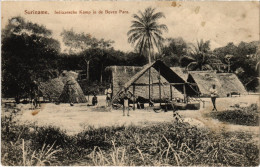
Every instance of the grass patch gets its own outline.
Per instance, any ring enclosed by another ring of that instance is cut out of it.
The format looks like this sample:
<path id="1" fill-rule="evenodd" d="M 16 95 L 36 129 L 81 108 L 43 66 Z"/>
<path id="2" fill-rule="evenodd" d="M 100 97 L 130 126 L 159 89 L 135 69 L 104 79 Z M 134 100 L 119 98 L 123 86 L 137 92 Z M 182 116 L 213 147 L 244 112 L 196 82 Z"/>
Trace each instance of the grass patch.
<path id="1" fill-rule="evenodd" d="M 69 136 L 63 131 L 54 127 L 38 127 L 34 125 L 18 126 L 10 119 L 2 118 L 2 148 L 1 152 L 3 165 L 14 165 L 18 166 L 25 165 L 65 165 L 110 166 L 136 165 L 134 166 L 153 165 L 159 166 L 164 165 L 178 166 L 199 165 L 219 166 L 223 165 L 234 166 L 257 166 L 259 163 L 259 149 L 256 144 L 252 142 L 252 136 L 243 133 L 225 132 L 218 134 L 213 133 L 205 129 L 199 129 L 186 123 L 163 123 L 144 127 L 132 126 L 118 126 L 106 127 L 95 129 L 90 127 L 85 131 L 73 136 Z"/>
<path id="2" fill-rule="evenodd" d="M 232 109 L 226 110 L 222 112 L 212 112 L 210 115 L 214 118 L 224 122 L 241 125 L 254 126 L 259 126 L 259 112 L 257 104 L 251 104 L 250 106 L 246 107 L 242 107 L 237 104 L 233 106 L 232 105 Z"/>

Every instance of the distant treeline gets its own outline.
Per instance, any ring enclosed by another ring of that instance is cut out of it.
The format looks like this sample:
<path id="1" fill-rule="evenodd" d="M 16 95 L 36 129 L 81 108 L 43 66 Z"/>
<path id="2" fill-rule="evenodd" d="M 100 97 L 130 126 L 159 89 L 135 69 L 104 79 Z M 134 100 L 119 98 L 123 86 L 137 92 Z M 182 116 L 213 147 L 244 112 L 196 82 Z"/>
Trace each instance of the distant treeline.
<path id="1" fill-rule="evenodd" d="M 148 57 L 139 53 L 136 49 L 131 52 L 125 52 L 113 49 L 113 41 L 95 38 L 86 33 L 77 33 L 72 30 L 64 30 L 61 34 L 64 43 L 67 48 L 66 53 L 61 51 L 60 42 L 52 37 L 52 32 L 44 26 L 30 22 L 19 16 L 11 18 L 7 26 L 2 31 L 2 97 L 15 97 L 20 98 L 24 96 L 28 96 L 30 92 L 30 84 L 34 81 L 41 82 L 59 76 L 63 70 L 82 70 L 86 72 L 89 63 L 89 84 L 94 83 L 97 85 L 103 85 L 100 83 L 105 83 L 104 78 L 104 71 L 107 66 L 115 65 L 142 66 L 148 63 Z M 247 43 L 242 41 L 237 47 L 232 42 L 223 47 L 210 50 L 210 41 L 205 41 L 201 40 L 192 45 L 180 38 L 171 38 L 164 41 L 163 45 L 159 52 L 151 56 L 152 60 L 159 59 L 163 61 L 169 66 L 180 66 L 192 70 L 205 70 L 212 69 L 221 72 L 232 72 L 236 73 L 244 84 L 248 84 L 258 76 L 257 67 L 257 63 L 259 60 L 259 41 Z M 254 90 L 258 83 L 250 84 L 249 90 Z M 228 58 L 227 55 L 233 55 Z"/>

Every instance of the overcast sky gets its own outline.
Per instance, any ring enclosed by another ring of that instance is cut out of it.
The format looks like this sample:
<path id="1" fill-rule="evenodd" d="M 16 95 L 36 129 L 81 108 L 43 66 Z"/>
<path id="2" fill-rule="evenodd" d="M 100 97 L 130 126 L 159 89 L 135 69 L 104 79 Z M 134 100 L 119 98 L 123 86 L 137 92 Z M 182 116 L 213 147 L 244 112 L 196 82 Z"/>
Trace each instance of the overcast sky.
<path id="1" fill-rule="evenodd" d="M 133 51 L 133 47 L 127 42 L 127 32 L 131 25 L 132 15 L 140 10 L 142 11 L 148 7 L 156 7 L 156 11 L 160 11 L 164 13 L 167 18 L 161 19 L 161 23 L 167 24 L 169 31 L 163 36 L 175 38 L 180 37 L 184 38 L 188 42 L 194 42 L 198 39 L 211 40 L 211 49 L 225 45 L 229 42 L 233 42 L 237 44 L 241 41 L 251 42 L 259 39 L 259 2 L 179 2 L 175 3 L 171 2 L 136 2 L 120 2 L 116 1 L 110 2 L 105 1 L 101 2 L 68 2 L 2 2 L 2 29 L 11 17 L 19 15 L 30 21 L 44 25 L 53 32 L 53 37 L 61 41 L 60 33 L 65 29 L 69 29 L 73 28 L 75 32 L 83 32 L 88 33 L 97 38 L 111 39 L 115 41 L 114 48 L 125 51 Z M 60 14 L 54 14 L 55 9 L 57 11 L 69 11 L 73 10 L 79 12 L 79 10 L 92 11 L 106 10 L 119 12 L 119 10 L 128 11 L 128 14 L 80 14 L 74 15 L 68 14 L 64 15 Z M 45 10 L 50 13 L 46 15 L 26 15 L 24 10 Z"/>

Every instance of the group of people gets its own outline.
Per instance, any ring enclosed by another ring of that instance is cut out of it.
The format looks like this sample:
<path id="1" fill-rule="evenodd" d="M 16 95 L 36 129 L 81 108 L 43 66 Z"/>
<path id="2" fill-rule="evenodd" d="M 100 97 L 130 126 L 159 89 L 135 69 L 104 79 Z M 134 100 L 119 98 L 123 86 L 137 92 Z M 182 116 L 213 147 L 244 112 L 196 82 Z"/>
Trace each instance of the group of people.
<path id="1" fill-rule="evenodd" d="M 125 116 L 125 112 L 127 109 L 127 116 L 129 116 L 129 110 L 130 104 L 129 106 L 129 101 L 134 95 L 127 89 L 123 90 L 119 96 L 121 100 L 121 104 L 123 105 L 123 116 Z M 36 108 L 39 106 L 40 106 L 38 98 L 38 85 L 36 81 L 33 81 L 31 85 L 31 98 L 34 108 Z M 213 107 L 212 111 L 217 111 L 216 104 L 216 98 L 218 97 L 218 93 L 215 84 L 213 84 L 209 91 L 210 91 L 211 100 L 213 105 Z M 112 95 L 112 91 L 111 86 L 109 86 L 105 89 L 106 101 L 106 105 L 107 107 L 111 105 Z M 92 105 L 95 106 L 98 104 L 98 99 L 96 95 L 95 93 L 92 99 Z"/>
<path id="2" fill-rule="evenodd" d="M 106 101 L 106 106 L 110 106 L 111 104 L 112 94 L 112 90 L 110 86 L 105 89 Z M 96 93 L 94 93 L 92 100 L 92 105 L 95 106 L 98 104 L 98 99 L 96 95 Z"/>
<path id="3" fill-rule="evenodd" d="M 120 102 L 123 106 L 123 116 L 125 116 L 126 115 L 126 111 L 127 109 L 127 116 L 130 116 L 129 111 L 130 111 L 130 107 L 129 103 L 130 99 L 134 96 L 133 95 L 128 89 L 126 89 L 119 94 Z M 107 107 L 111 106 L 112 94 L 112 90 L 110 86 L 108 86 L 105 90 L 104 94 L 106 95 L 106 107 Z M 95 106 L 98 104 L 98 100 L 96 95 L 95 93 L 92 99 L 92 105 Z"/>
<path id="4" fill-rule="evenodd" d="M 129 103 L 130 99 L 134 96 L 128 89 L 126 89 L 119 94 L 120 102 L 123 106 L 123 116 L 125 116 L 125 112 L 127 111 L 127 116 L 130 116 L 129 111 L 130 111 L 130 107 Z M 212 111 L 217 111 L 216 104 L 216 98 L 218 97 L 218 93 L 215 84 L 213 84 L 209 91 L 210 91 L 211 100 L 213 105 L 213 107 Z M 105 89 L 106 101 L 106 105 L 107 107 L 111 105 L 112 95 L 112 91 L 111 87 L 107 87 L 107 89 Z M 92 99 L 92 104 L 93 106 L 97 105 L 98 101 L 96 96 L 95 93 Z"/>

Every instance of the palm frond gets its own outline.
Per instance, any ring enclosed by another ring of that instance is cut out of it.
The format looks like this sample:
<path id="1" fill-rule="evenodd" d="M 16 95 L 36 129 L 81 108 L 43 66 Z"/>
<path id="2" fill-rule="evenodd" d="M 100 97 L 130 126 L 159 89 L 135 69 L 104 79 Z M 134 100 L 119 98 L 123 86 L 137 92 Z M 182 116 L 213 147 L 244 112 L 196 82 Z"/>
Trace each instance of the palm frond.
<path id="1" fill-rule="evenodd" d="M 155 12 L 155 8 L 153 8 L 149 7 L 144 10 L 144 12 L 140 11 L 138 11 L 138 13 L 133 15 L 134 20 L 132 22 L 131 29 L 127 32 L 128 38 L 128 42 L 135 45 L 135 49 L 139 51 L 139 53 L 149 52 L 154 51 L 154 48 L 157 48 L 159 52 L 161 46 L 164 39 L 162 36 L 163 32 L 164 31 L 168 31 L 167 25 L 163 24 L 158 24 L 157 21 L 161 18 L 165 18 L 165 15 L 161 12 Z"/>
<path id="2" fill-rule="evenodd" d="M 143 27 L 141 28 L 145 28 L 145 27 L 144 23 L 134 20 L 132 22 L 131 28 L 138 28 L 136 27 L 140 28 Z"/>
<path id="3" fill-rule="evenodd" d="M 198 68 L 198 63 L 196 62 L 192 62 L 188 64 L 186 68 L 186 70 L 190 71 L 195 70 Z"/>
<path id="4" fill-rule="evenodd" d="M 156 21 L 161 18 L 165 18 L 165 15 L 161 12 L 157 12 L 159 13 L 154 13 L 156 14 L 152 15 L 151 20 Z"/>
<path id="5" fill-rule="evenodd" d="M 130 29 L 127 34 L 128 35 L 130 35 L 136 33 L 145 33 L 145 30 L 142 28 L 132 28 L 134 29 Z"/>

